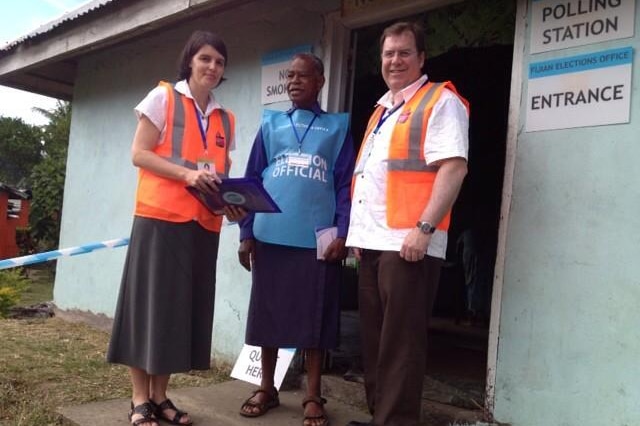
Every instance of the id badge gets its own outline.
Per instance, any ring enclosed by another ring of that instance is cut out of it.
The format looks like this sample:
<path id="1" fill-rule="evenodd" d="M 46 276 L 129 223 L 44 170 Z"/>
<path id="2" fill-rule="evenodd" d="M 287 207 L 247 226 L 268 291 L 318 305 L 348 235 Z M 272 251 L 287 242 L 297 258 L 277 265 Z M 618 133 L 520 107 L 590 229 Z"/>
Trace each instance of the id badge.
<path id="1" fill-rule="evenodd" d="M 201 157 L 197 159 L 197 166 L 198 170 L 205 170 L 209 172 L 215 172 L 215 164 L 212 158 Z"/>
<path id="2" fill-rule="evenodd" d="M 289 153 L 287 156 L 287 163 L 289 166 L 302 167 L 309 167 L 311 164 L 311 155 L 303 153 Z"/>

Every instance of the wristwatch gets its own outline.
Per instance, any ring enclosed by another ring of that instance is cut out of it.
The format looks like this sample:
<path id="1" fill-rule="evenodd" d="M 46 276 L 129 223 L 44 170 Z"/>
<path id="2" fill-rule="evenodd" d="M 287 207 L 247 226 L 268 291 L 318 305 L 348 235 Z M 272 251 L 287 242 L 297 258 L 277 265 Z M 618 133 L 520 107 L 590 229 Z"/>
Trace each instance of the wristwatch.
<path id="1" fill-rule="evenodd" d="M 422 221 L 418 221 L 416 225 L 420 230 L 422 233 L 427 234 L 432 234 L 435 232 L 436 228 L 429 223 L 430 222 Z"/>

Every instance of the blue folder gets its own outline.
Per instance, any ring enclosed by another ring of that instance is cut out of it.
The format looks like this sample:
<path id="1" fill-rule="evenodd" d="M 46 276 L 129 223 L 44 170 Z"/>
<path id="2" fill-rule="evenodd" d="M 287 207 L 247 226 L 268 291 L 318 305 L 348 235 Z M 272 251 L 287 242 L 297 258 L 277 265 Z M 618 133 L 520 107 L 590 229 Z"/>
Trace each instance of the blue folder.
<path id="1" fill-rule="evenodd" d="M 205 193 L 194 187 L 188 185 L 186 188 L 189 192 L 214 214 L 220 214 L 223 207 L 230 205 L 241 207 L 250 212 L 277 213 L 281 212 L 280 209 L 264 188 L 260 180 L 253 178 L 226 178 L 218 185 L 219 191 L 212 194 Z"/>

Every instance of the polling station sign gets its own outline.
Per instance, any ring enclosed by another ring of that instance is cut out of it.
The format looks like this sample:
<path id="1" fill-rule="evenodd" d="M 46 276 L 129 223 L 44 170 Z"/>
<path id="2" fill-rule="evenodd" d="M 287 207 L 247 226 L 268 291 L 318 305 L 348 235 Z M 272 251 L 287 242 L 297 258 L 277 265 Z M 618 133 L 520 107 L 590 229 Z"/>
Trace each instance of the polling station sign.
<path id="1" fill-rule="evenodd" d="M 289 100 L 286 88 L 286 76 L 289 65 L 293 56 L 297 53 L 311 52 L 311 45 L 302 45 L 287 49 L 270 52 L 262 57 L 261 64 L 262 65 L 261 76 L 262 80 L 261 85 L 261 101 L 263 105 Z"/>
<path id="2" fill-rule="evenodd" d="M 630 46 L 587 54 L 532 63 L 529 66 L 525 131 L 534 131 L 604 125 L 629 122 L 633 50 Z"/>
<path id="3" fill-rule="evenodd" d="M 634 36 L 635 0 L 532 0 L 531 11 L 531 25 L 530 50 L 531 54 L 566 48 L 630 37 Z"/>

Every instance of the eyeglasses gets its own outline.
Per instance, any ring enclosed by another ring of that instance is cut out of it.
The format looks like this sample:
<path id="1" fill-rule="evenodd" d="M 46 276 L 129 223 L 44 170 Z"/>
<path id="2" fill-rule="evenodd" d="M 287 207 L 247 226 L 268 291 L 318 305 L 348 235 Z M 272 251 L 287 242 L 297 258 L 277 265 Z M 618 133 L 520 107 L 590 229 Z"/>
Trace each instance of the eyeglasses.
<path id="1" fill-rule="evenodd" d="M 392 50 L 383 51 L 382 54 L 382 58 L 385 59 L 390 59 L 395 58 L 396 54 L 402 59 L 406 59 L 413 55 L 416 51 L 409 49 L 405 49 L 407 50 L 400 50 L 396 51 Z"/>

